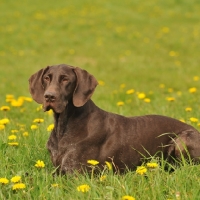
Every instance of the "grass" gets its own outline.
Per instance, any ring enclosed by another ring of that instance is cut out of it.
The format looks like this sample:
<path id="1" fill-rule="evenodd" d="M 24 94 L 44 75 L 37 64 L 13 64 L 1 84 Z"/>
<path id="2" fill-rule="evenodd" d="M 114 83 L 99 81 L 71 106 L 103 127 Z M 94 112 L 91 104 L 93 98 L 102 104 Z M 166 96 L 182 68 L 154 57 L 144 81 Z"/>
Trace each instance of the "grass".
<path id="1" fill-rule="evenodd" d="M 151 0 L 147 1 L 127 0 L 121 1 L 117 0 L 77 1 L 43 1 L 35 0 L 34 4 L 29 0 L 13 1 L 0 1 L 0 57 L 1 61 L 0 82 L 1 97 L 0 102 L 0 107 L 6 105 L 10 106 L 10 111 L 0 113 L 0 119 L 7 118 L 11 121 L 4 130 L 0 130 L 0 177 L 5 177 L 10 180 L 13 176 L 19 175 L 27 188 L 15 191 L 12 190 L 13 183 L 1 184 L 0 199 L 116 199 L 120 199 L 127 194 L 137 199 L 157 199 L 161 200 L 172 199 L 189 199 L 194 200 L 199 199 L 200 173 L 199 165 L 183 164 L 172 173 L 163 170 L 164 164 L 153 170 L 148 170 L 146 175 L 140 175 L 135 172 L 128 172 L 123 175 L 114 175 L 108 171 L 104 172 L 106 176 L 105 180 L 101 182 L 98 177 L 92 178 L 87 175 L 70 175 L 53 177 L 54 168 L 51 163 L 50 158 L 45 146 L 49 135 L 47 128 L 53 121 L 52 115 L 41 111 L 37 111 L 38 105 L 34 102 L 24 101 L 20 107 L 13 107 L 6 100 L 6 94 L 13 94 L 15 99 L 21 96 L 30 97 L 28 90 L 28 79 L 32 73 L 48 65 L 63 63 L 79 66 L 87 70 L 104 84 L 97 87 L 93 99 L 97 105 L 106 110 L 128 116 L 148 114 L 161 114 L 184 120 L 198 129 L 198 122 L 192 122 L 190 118 L 200 119 L 199 109 L 200 89 L 199 84 L 200 72 L 199 67 L 200 59 L 199 54 L 200 38 L 199 15 L 200 3 L 196 0 L 173 0 L 165 1 Z M 8 136 L 13 134 L 17 136 L 18 146 L 8 146 Z M 36 118 L 45 119 L 36 131 L 30 128 Z M 83 193 L 77 191 L 77 187 L 83 184 L 89 185 L 90 191 Z M 45 164 L 44 168 L 35 168 L 36 160 L 42 160 Z M 147 96 L 142 99 L 137 98 L 139 93 L 143 93 Z M 126 91 L 134 88 L 134 93 L 126 95 Z M 193 93 L 189 92 L 189 88 L 196 88 L 197 91 Z M 125 104 L 122 106 L 116 106 L 121 100 Z M 144 101 L 145 98 L 151 99 L 149 103 Z M 23 132 L 28 132 L 28 136 L 23 136 Z M 184 109 L 189 108 L 193 109 L 189 112 Z M 58 187 L 53 187 L 52 184 L 58 184 Z M 173 101 L 166 100 L 169 96 Z"/>

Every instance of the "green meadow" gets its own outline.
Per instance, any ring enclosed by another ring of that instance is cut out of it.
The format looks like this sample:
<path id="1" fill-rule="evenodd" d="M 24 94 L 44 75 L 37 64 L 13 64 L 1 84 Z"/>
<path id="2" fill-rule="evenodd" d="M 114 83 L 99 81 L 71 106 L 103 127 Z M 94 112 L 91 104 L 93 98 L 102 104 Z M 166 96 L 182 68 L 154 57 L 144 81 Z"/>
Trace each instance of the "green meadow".
<path id="1" fill-rule="evenodd" d="M 89 200 L 200 200 L 200 167 L 183 159 L 179 164 L 180 167 L 172 166 L 173 172 L 164 170 L 166 163 L 151 155 L 149 161 L 153 166 L 148 167 L 146 163 L 136 171 L 129 171 L 124 175 L 115 174 L 107 167 L 96 176 L 75 174 L 77 175 L 52 176 L 56 168 L 52 165 L 46 146 L 53 120 L 52 112 L 44 113 L 39 105 L 32 100 L 29 91 L 28 80 L 31 75 L 40 69 L 50 65 L 65 63 L 85 69 L 96 77 L 99 83 L 92 98 L 96 104 L 104 110 L 128 116 L 133 116 L 149 114 L 161 114 L 182 120 L 200 130 L 200 2 L 196 0 L 150 0 L 146 1 L 130 0 L 98 0 L 94 1 L 88 0 L 61 1 L 0 0 L 0 7 L 0 109 L 0 199 L 5 200 L 25 199 L 48 200 L 52 199 Z M 98 168 L 98 166 L 90 166 L 93 168 Z"/>

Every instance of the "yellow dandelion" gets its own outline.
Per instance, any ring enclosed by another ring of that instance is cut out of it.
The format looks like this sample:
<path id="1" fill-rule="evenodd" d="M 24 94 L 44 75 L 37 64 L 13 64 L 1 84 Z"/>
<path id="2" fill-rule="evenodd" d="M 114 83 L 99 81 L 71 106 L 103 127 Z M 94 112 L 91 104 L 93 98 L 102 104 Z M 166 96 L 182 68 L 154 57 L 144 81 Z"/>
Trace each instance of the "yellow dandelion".
<path id="1" fill-rule="evenodd" d="M 10 181 L 6 178 L 0 178 L 0 183 L 3 184 L 8 184 L 9 182 Z"/>
<path id="2" fill-rule="evenodd" d="M 54 128 L 54 124 L 50 124 L 47 128 L 47 131 L 52 131 Z"/>
<path id="3" fill-rule="evenodd" d="M 23 135 L 25 137 L 26 137 L 30 134 L 28 132 L 24 132 Z"/>
<path id="4" fill-rule="evenodd" d="M 126 84 L 121 84 L 120 87 L 122 89 L 124 89 L 126 86 Z"/>
<path id="5" fill-rule="evenodd" d="M 192 117 L 191 116 L 190 121 L 195 123 L 199 121 L 197 120 L 199 119 Z"/>
<path id="6" fill-rule="evenodd" d="M 101 80 L 99 80 L 98 83 L 100 86 L 104 86 L 105 84 L 105 82 Z"/>
<path id="7" fill-rule="evenodd" d="M 40 168 L 44 168 L 45 166 L 44 162 L 40 160 L 38 160 L 35 165 L 35 167 Z"/>
<path id="8" fill-rule="evenodd" d="M 158 164 L 156 163 L 147 163 L 147 167 L 150 168 L 157 168 L 158 166 Z"/>
<path id="9" fill-rule="evenodd" d="M 10 133 L 14 133 L 12 134 L 17 133 L 19 132 L 19 131 L 15 129 L 14 129 L 10 131 L 12 132 Z"/>
<path id="10" fill-rule="evenodd" d="M 111 170 L 112 170 L 112 166 L 111 162 L 105 161 L 105 163 L 108 169 Z"/>
<path id="11" fill-rule="evenodd" d="M 15 176 L 11 178 L 11 182 L 13 183 L 17 183 L 21 181 L 21 176 Z"/>
<path id="12" fill-rule="evenodd" d="M 9 137 L 8 135 L 8 140 L 16 140 L 17 136 L 15 135 L 10 135 Z"/>
<path id="13" fill-rule="evenodd" d="M 126 195 L 122 197 L 122 200 L 135 200 L 135 198 L 131 196 L 127 195 Z"/>
<path id="14" fill-rule="evenodd" d="M 0 109 L 2 111 L 9 111 L 10 109 L 10 107 L 8 106 L 2 106 Z"/>
<path id="15" fill-rule="evenodd" d="M 99 162 L 95 160 L 87 160 L 87 163 L 91 165 L 95 165 L 94 166 L 99 164 Z"/>
<path id="16" fill-rule="evenodd" d="M 174 57 L 178 56 L 178 53 L 174 51 L 170 51 L 169 54 L 169 56 Z"/>
<path id="17" fill-rule="evenodd" d="M 136 173 L 142 175 L 143 175 L 147 172 L 147 168 L 143 166 L 138 166 L 140 167 L 137 167 Z"/>
<path id="18" fill-rule="evenodd" d="M 5 118 L 3 119 L 1 119 L 0 122 L 1 125 L 5 125 L 9 123 L 11 121 L 9 119 Z"/>
<path id="19" fill-rule="evenodd" d="M 172 88 L 168 88 L 168 92 L 171 93 L 175 90 Z"/>
<path id="20" fill-rule="evenodd" d="M 144 99 L 146 97 L 145 93 L 138 93 L 137 96 L 139 99 Z"/>
<path id="21" fill-rule="evenodd" d="M 144 102 L 149 103 L 151 102 L 150 98 L 146 98 L 145 97 Z"/>
<path id="22" fill-rule="evenodd" d="M 195 81 L 199 81 L 199 76 L 194 76 L 193 79 Z"/>
<path id="23" fill-rule="evenodd" d="M 89 191 L 90 190 L 90 186 L 86 184 L 82 184 L 84 185 L 81 185 L 77 187 L 77 191 L 82 192 L 84 193 Z"/>
<path id="24" fill-rule="evenodd" d="M 44 122 L 44 119 L 42 119 L 36 118 L 38 119 L 34 119 L 33 122 L 34 123 L 40 123 Z"/>
<path id="25" fill-rule="evenodd" d="M 185 111 L 190 112 L 192 111 L 192 108 L 191 107 L 187 107 L 186 106 Z"/>
<path id="26" fill-rule="evenodd" d="M 37 125 L 31 125 L 31 130 L 35 130 L 39 128 L 38 127 Z"/>
<path id="27" fill-rule="evenodd" d="M 12 95 L 6 95 L 6 102 L 12 102 L 14 100 L 14 96 Z"/>
<path id="28" fill-rule="evenodd" d="M 185 123 L 185 120 L 183 119 L 178 120 L 182 122 Z"/>
<path id="29" fill-rule="evenodd" d="M 124 102 L 123 101 L 119 101 L 118 103 L 117 101 L 117 106 L 123 106 L 124 104 Z"/>
<path id="30" fill-rule="evenodd" d="M 8 145 L 13 146 L 19 146 L 19 143 L 17 142 L 11 142 L 9 143 L 8 144 Z"/>
<path id="31" fill-rule="evenodd" d="M 21 107 L 23 104 L 24 100 L 21 98 L 20 98 L 16 100 L 14 98 L 11 102 L 11 106 L 16 107 Z"/>
<path id="32" fill-rule="evenodd" d="M 28 102 L 32 102 L 34 100 L 32 98 L 28 97 L 23 97 L 24 100 Z"/>
<path id="33" fill-rule="evenodd" d="M 194 93 L 198 90 L 197 89 L 196 87 L 191 87 L 193 88 L 189 88 L 189 93 Z"/>
<path id="34" fill-rule="evenodd" d="M 166 100 L 170 102 L 176 101 L 175 100 L 175 98 L 173 97 L 167 97 Z"/>
<path id="35" fill-rule="evenodd" d="M 101 176 L 100 175 L 100 180 L 101 182 L 105 181 L 107 176 L 105 175 Z"/>
<path id="36" fill-rule="evenodd" d="M 55 187 L 53 188 L 59 187 L 59 184 L 55 183 L 50 185 L 52 186 L 50 187 Z"/>
<path id="37" fill-rule="evenodd" d="M 0 124 L 0 130 L 4 130 L 5 129 L 5 125 Z"/>
<path id="38" fill-rule="evenodd" d="M 159 87 L 160 88 L 162 89 L 165 88 L 165 84 L 160 84 Z"/>
<path id="39" fill-rule="evenodd" d="M 133 94 L 135 92 L 134 89 L 130 89 L 126 91 L 126 94 Z"/>
<path id="40" fill-rule="evenodd" d="M 17 183 L 12 186 L 12 190 L 14 190 L 25 189 L 26 187 L 26 185 L 22 183 Z"/>

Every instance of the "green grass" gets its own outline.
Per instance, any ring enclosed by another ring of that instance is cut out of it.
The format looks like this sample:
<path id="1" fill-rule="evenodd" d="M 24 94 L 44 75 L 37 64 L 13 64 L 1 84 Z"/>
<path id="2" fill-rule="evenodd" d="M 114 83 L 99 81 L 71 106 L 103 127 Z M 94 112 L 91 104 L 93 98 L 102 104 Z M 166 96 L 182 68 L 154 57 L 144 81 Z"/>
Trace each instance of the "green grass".
<path id="1" fill-rule="evenodd" d="M 171 0 L 167 1 L 151 0 L 147 1 L 127 0 L 93 1 L 89 0 L 83 1 L 41 1 L 37 0 L 5 1 L 1 0 L 0 5 L 0 58 L 1 62 L 0 71 L 0 89 L 1 93 L 0 106 L 9 105 L 12 109 L 6 113 L 0 111 L 0 119 L 7 117 L 10 121 L 4 130 L 0 130 L 0 177 L 5 177 L 10 180 L 13 176 L 20 175 L 27 188 L 14 192 L 12 188 L 12 184 L 0 185 L 0 199 L 110 199 L 120 199 L 125 195 L 133 196 L 136 200 L 141 199 L 161 200 L 172 199 L 188 199 L 194 200 L 199 199 L 200 176 L 200 165 L 184 164 L 172 173 L 163 170 L 163 164 L 155 170 L 147 172 L 146 176 L 141 176 L 132 171 L 122 175 L 115 175 L 105 172 L 107 176 L 106 181 L 100 182 L 98 176 L 92 179 L 87 175 L 52 177 L 54 170 L 45 146 L 50 133 L 46 129 L 53 121 L 53 117 L 41 111 L 36 111 L 39 105 L 34 102 L 26 102 L 20 107 L 13 107 L 5 101 L 7 94 L 12 94 L 17 98 L 21 96 L 29 96 L 28 85 L 28 78 L 39 69 L 54 64 L 66 63 L 86 69 L 98 79 L 104 82 L 104 86 L 99 85 L 92 98 L 98 106 L 108 111 L 130 116 L 149 114 L 161 114 L 184 120 L 198 129 L 198 123 L 189 121 L 191 117 L 200 119 L 199 104 L 200 100 L 200 80 L 194 81 L 195 76 L 200 76 L 199 62 L 200 30 L 199 22 L 200 18 L 199 10 L 200 4 L 198 0 Z M 12 134 L 12 130 L 19 130 L 16 134 L 19 146 L 13 147 L 8 145 L 8 136 Z M 35 131 L 30 129 L 35 118 L 43 118 L 44 122 Z M 87 193 L 78 192 L 76 188 L 82 184 L 88 184 L 90 189 Z M 38 159 L 45 161 L 45 168 L 37 169 L 34 165 Z M 151 102 L 147 103 L 136 95 L 142 91 Z M 191 94 L 188 90 L 194 86 L 198 91 Z M 127 95 L 126 91 L 130 89 L 136 90 L 133 94 Z M 172 97 L 176 100 L 172 102 L 167 101 L 166 97 Z M 123 101 L 124 105 L 120 107 L 116 105 L 118 101 Z M 186 112 L 185 107 L 192 107 L 192 112 Z M 58 183 L 59 187 L 51 187 L 53 183 Z M 25 131 L 30 134 L 26 137 L 22 136 Z M 160 88 L 159 84 L 164 84 L 165 88 Z"/>

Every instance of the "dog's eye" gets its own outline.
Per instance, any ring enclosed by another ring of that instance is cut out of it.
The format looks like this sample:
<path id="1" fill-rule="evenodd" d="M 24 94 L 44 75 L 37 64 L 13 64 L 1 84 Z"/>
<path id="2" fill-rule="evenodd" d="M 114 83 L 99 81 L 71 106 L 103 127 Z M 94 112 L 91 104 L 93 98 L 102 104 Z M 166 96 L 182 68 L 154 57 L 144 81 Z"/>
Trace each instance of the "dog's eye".
<path id="1" fill-rule="evenodd" d="M 45 76 L 44 79 L 46 81 L 50 81 L 50 77 L 49 76 Z"/>
<path id="2" fill-rule="evenodd" d="M 68 78 L 67 77 L 63 77 L 62 80 L 64 82 L 68 82 Z"/>

